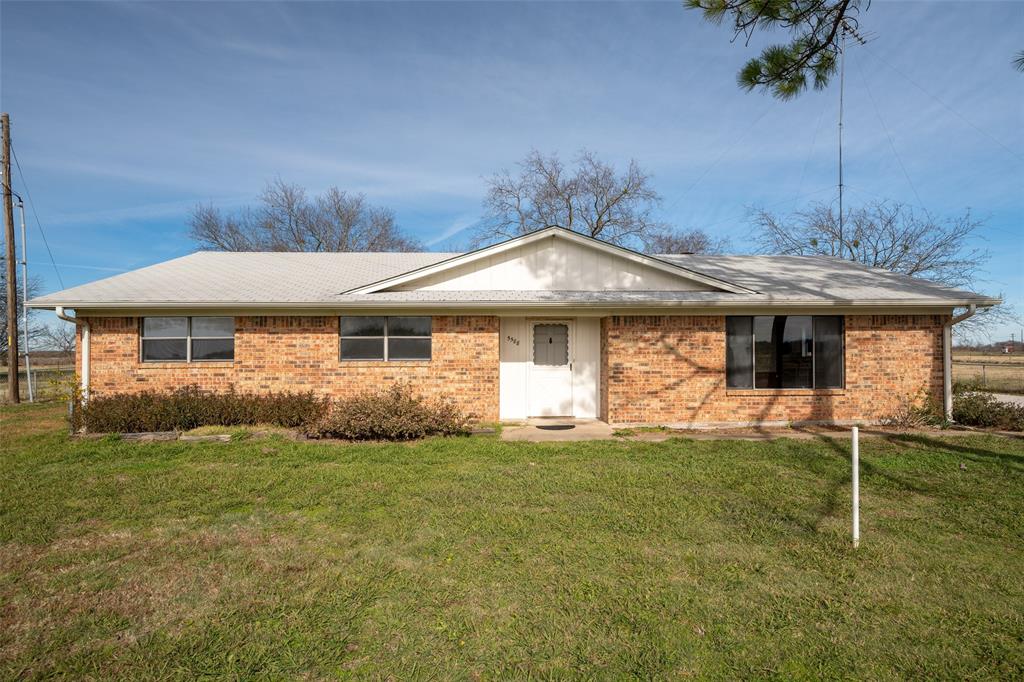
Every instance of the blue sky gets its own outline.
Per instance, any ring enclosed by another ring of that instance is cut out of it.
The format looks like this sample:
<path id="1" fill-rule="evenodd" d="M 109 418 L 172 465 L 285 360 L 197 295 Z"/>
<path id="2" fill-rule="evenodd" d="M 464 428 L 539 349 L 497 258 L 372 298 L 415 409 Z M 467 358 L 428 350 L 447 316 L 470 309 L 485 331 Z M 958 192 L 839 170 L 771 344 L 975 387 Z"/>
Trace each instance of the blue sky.
<path id="1" fill-rule="evenodd" d="M 15 150 L 65 284 L 69 286 L 191 252 L 184 219 L 198 201 L 233 208 L 251 201 L 268 179 L 279 177 L 317 191 L 332 185 L 366 194 L 375 203 L 394 208 L 401 226 L 438 250 L 463 249 L 469 236 L 461 229 L 479 219 L 488 175 L 513 164 L 532 148 L 569 157 L 583 147 L 618 165 L 634 158 L 651 173 L 664 201 L 661 218 L 681 228 L 701 227 L 731 239 L 738 253 L 750 248 L 746 208 L 757 205 L 784 211 L 835 198 L 837 90 L 813 92 L 788 103 L 735 87 L 736 71 L 764 42 L 730 43 L 731 32 L 672 2 L 586 3 L 59 3 L 0 3 L 0 105 L 12 114 Z M 860 21 L 871 42 L 848 52 L 845 169 L 851 205 L 884 197 L 924 207 L 940 217 L 971 211 L 987 223 L 977 242 L 994 254 L 980 288 L 1024 307 L 1024 76 L 1011 67 L 1011 57 L 1024 47 L 1024 3 L 1020 2 L 873 2 Z M 30 261 L 49 291 L 60 288 L 30 213 Z M 1016 327 L 997 330 L 1003 339 Z"/>

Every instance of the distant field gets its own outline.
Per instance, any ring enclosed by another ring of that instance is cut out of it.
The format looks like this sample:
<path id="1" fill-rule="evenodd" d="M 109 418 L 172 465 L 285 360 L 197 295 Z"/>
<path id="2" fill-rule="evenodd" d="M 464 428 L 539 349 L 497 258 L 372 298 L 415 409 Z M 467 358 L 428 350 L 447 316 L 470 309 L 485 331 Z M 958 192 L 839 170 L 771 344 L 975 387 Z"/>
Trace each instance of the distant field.
<path id="1" fill-rule="evenodd" d="M 1024 354 L 1009 354 L 997 353 L 989 354 L 973 352 L 962 352 L 954 350 L 954 362 L 980 362 L 990 364 L 1003 364 L 1024 366 Z"/>
<path id="2" fill-rule="evenodd" d="M 953 366 L 953 378 L 958 381 L 976 381 L 989 390 L 997 392 L 1024 393 L 1024 354 L 987 354 L 972 352 L 962 352 L 954 351 Z"/>

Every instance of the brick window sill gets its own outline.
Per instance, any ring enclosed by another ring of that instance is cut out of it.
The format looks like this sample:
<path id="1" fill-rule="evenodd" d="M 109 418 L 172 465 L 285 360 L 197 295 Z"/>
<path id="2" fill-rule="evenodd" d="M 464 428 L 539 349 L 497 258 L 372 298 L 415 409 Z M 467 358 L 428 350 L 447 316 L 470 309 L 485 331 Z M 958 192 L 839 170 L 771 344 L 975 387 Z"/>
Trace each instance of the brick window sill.
<path id="1" fill-rule="evenodd" d="M 343 368 L 346 367 L 372 367 L 387 368 L 396 367 L 423 366 L 431 364 L 431 360 L 402 360 L 398 361 L 362 360 L 349 360 L 345 361 L 339 361 L 338 365 Z"/>
<path id="2" fill-rule="evenodd" d="M 726 396 L 751 397 L 758 397 L 767 398 L 797 396 L 816 396 L 845 395 L 847 389 L 726 389 Z"/>
<path id="3" fill-rule="evenodd" d="M 231 361 L 195 361 L 191 362 L 139 362 L 136 367 L 141 370 L 146 370 L 151 369 L 155 370 L 164 369 L 189 368 L 201 367 L 204 368 L 231 368 L 235 364 Z"/>

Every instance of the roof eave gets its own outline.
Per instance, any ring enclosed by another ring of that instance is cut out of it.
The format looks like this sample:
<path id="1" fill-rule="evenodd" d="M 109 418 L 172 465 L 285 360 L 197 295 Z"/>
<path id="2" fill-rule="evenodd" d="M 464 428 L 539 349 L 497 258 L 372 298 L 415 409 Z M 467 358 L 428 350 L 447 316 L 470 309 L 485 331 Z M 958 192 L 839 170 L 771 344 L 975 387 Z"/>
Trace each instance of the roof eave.
<path id="1" fill-rule="evenodd" d="M 100 309 L 252 309 L 279 309 L 283 311 L 299 309 L 387 308 L 432 307 L 460 309 L 506 307 L 540 307 L 563 308 L 567 307 L 680 308 L 739 308 L 762 307 L 782 308 L 791 307 L 814 308 L 855 307 L 915 308 L 928 307 L 962 307 L 973 305 L 985 308 L 1001 304 L 1000 298 L 943 299 L 843 299 L 821 300 L 743 298 L 734 300 L 611 301 L 607 300 L 574 301 L 564 300 L 490 300 L 458 301 L 390 300 L 262 302 L 206 301 L 77 301 L 48 302 L 29 301 L 27 307 L 35 309 L 53 309 L 61 307 L 77 310 Z"/>

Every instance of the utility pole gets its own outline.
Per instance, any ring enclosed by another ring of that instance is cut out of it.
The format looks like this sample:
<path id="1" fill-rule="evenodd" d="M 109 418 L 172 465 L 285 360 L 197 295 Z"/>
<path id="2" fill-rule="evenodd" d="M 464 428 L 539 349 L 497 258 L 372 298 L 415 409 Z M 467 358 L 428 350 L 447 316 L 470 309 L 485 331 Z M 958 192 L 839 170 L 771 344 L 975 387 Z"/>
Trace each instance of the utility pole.
<path id="1" fill-rule="evenodd" d="M 8 384 L 8 398 L 10 403 L 20 403 L 18 339 L 18 320 L 15 237 L 13 206 L 13 194 L 11 173 L 10 118 L 6 112 L 0 115 L 0 126 L 2 126 L 2 158 L 4 219 L 6 250 L 5 258 L 6 276 L 6 304 Z"/>

